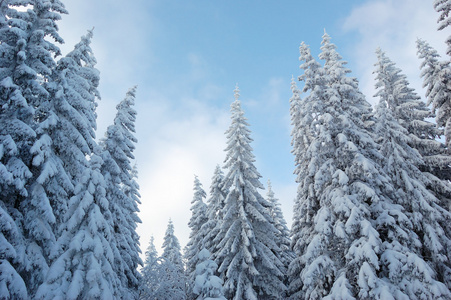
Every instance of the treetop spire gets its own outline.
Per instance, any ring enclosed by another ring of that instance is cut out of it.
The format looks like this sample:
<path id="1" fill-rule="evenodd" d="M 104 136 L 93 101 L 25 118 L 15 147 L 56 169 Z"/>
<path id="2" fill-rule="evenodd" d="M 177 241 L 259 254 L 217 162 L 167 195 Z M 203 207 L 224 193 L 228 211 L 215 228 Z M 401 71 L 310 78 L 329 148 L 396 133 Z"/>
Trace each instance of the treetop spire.
<path id="1" fill-rule="evenodd" d="M 240 93 L 238 92 L 240 92 L 239 87 L 237 82 L 236 85 L 234 92 L 234 97 L 237 102 L 239 98 L 240 97 Z"/>

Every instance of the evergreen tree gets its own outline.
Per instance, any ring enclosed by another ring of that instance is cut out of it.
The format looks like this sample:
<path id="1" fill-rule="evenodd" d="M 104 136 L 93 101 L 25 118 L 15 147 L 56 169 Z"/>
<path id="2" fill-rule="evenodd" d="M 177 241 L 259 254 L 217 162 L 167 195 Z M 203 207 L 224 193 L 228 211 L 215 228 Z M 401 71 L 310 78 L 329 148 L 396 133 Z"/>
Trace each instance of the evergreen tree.
<path id="1" fill-rule="evenodd" d="M 299 184 L 293 210 L 293 219 L 291 233 L 291 248 L 295 254 L 295 258 L 290 264 L 288 271 L 289 282 L 288 291 L 293 299 L 303 299 L 303 282 L 301 274 L 305 266 L 302 256 L 305 251 L 312 234 L 311 230 L 314 226 L 314 217 L 320 206 L 319 196 L 314 189 L 314 175 L 320 164 L 319 157 L 315 155 L 315 149 L 311 148 L 319 145 L 314 141 L 318 136 L 317 130 L 322 121 L 321 113 L 324 109 L 324 102 L 326 91 L 324 71 L 321 66 L 313 57 L 308 46 L 302 41 L 300 48 L 300 60 L 303 64 L 299 67 L 305 71 L 299 78 L 304 84 L 303 92 L 308 95 L 301 100 L 299 91 L 293 79 L 291 86 L 293 95 L 290 101 L 290 111 L 292 122 L 292 152 L 295 157 L 295 167 L 296 180 Z"/>
<path id="2" fill-rule="evenodd" d="M 422 61 L 421 65 L 423 81 L 423 87 L 426 87 L 427 105 L 432 105 L 432 111 L 436 113 L 436 121 L 438 126 L 444 127 L 445 139 L 445 143 L 447 151 L 440 156 L 436 156 L 439 165 L 443 166 L 440 173 L 436 172 L 433 173 L 443 180 L 438 180 L 436 177 L 425 174 L 429 179 L 428 188 L 434 191 L 437 196 L 442 202 L 442 206 L 449 210 L 451 209 L 451 187 L 448 182 L 450 174 L 449 169 L 450 148 L 449 144 L 451 140 L 450 122 L 451 116 L 451 109 L 450 102 L 451 88 L 448 87 L 451 76 L 451 69 L 448 61 L 442 61 L 436 50 L 433 49 L 428 43 L 423 40 L 417 39 L 417 54 Z"/>
<path id="3" fill-rule="evenodd" d="M 393 99 L 386 94 L 381 94 L 380 101 L 376 113 L 378 120 L 377 132 L 380 137 L 381 150 L 384 168 L 387 174 L 390 174 L 395 191 L 392 205 L 382 202 L 379 208 L 382 213 L 377 219 L 378 231 L 383 241 L 380 272 L 395 285 L 410 299 L 446 299 L 451 297 L 451 293 L 444 283 L 449 279 L 449 233 L 442 226 L 449 222 L 451 214 L 438 205 L 439 201 L 429 192 L 424 184 L 428 180 L 417 167 L 421 162 L 421 155 L 409 146 L 410 138 L 406 129 L 401 126 L 393 116 L 387 99 Z"/>
<path id="4" fill-rule="evenodd" d="M 37 299 L 111 299 L 121 297 L 120 281 L 113 269 L 114 260 L 113 251 L 109 242 L 113 237 L 110 225 L 111 213 L 105 191 L 105 181 L 100 171 L 103 161 L 97 153 L 90 158 L 90 168 L 86 170 L 75 190 L 75 195 L 70 199 L 67 216 L 65 223 L 65 229 L 58 241 L 57 257 L 53 263 L 47 275 L 45 283 L 41 285 L 36 296 Z"/>
<path id="5" fill-rule="evenodd" d="M 115 254 L 115 272 L 120 275 L 124 287 L 126 287 L 125 293 L 132 293 L 123 297 L 127 298 L 136 298 L 139 285 L 140 275 L 137 270 L 138 266 L 143 264 L 139 256 L 140 251 L 139 244 L 139 237 L 136 232 L 137 223 L 141 221 L 137 215 L 139 200 L 138 186 L 135 180 L 136 172 L 133 171 L 130 160 L 134 158 L 133 151 L 135 147 L 134 145 L 137 141 L 133 134 L 135 130 L 136 111 L 133 108 L 136 90 L 136 86 L 127 92 L 126 97 L 117 106 L 117 113 L 113 124 L 108 127 L 104 138 L 101 143 L 104 151 L 102 155 L 105 162 L 102 172 L 108 184 L 107 189 L 107 196 L 110 202 L 111 210 L 113 216 L 111 225 L 114 230 L 114 239 L 112 243 L 118 251 Z"/>
<path id="6" fill-rule="evenodd" d="M 186 298 L 186 294 L 185 290 L 186 280 L 184 274 L 184 268 L 182 259 L 181 248 L 178 240 L 174 232 L 174 226 L 172 220 L 169 220 L 162 247 L 163 249 L 162 260 L 163 258 L 162 267 L 162 271 L 167 279 L 163 284 L 167 287 L 160 286 L 163 291 L 167 290 L 171 290 L 174 295 L 179 295 L 179 298 L 172 298 L 173 299 L 180 299 L 182 300 Z M 165 299 L 171 299 L 170 297 Z M 182 296 L 183 294 L 183 298 L 180 298 Z"/>
<path id="7" fill-rule="evenodd" d="M 161 256 L 158 271 L 159 284 L 158 288 L 155 292 L 153 298 L 149 299 L 162 300 L 167 300 L 178 299 L 183 300 L 187 299 L 186 294 L 185 288 L 186 282 L 185 278 L 178 267 L 168 260 Z"/>
<path id="8" fill-rule="evenodd" d="M 154 244 L 154 238 L 152 235 L 149 245 L 145 254 L 145 259 L 144 266 L 141 270 L 141 285 L 139 299 L 154 299 L 154 293 L 158 290 L 159 284 L 159 260 L 158 254 Z"/>
<path id="9" fill-rule="evenodd" d="M 210 196 L 207 201 L 208 202 L 206 214 L 207 218 L 206 224 L 202 225 L 202 230 L 205 234 L 203 243 L 205 248 L 211 252 L 209 253 L 216 251 L 216 246 L 214 240 L 220 230 L 223 217 L 222 212 L 224 206 L 224 202 L 226 194 L 223 188 L 223 180 L 224 178 L 223 173 L 219 165 L 217 165 L 213 175 L 210 190 Z"/>
<path id="10" fill-rule="evenodd" d="M 427 105 L 432 105 L 432 110 L 436 115 L 436 119 L 437 126 L 445 128 L 444 130 L 446 141 L 445 143 L 449 153 L 451 138 L 451 104 L 450 100 L 451 90 L 449 86 L 451 76 L 450 61 L 441 61 L 439 55 L 436 50 L 431 47 L 427 42 L 419 39 L 417 42 L 417 53 L 420 59 L 422 59 L 421 68 L 422 70 L 421 75 L 423 78 L 423 87 L 426 87 Z"/>
<path id="11" fill-rule="evenodd" d="M 293 299 L 316 299 L 320 298 L 333 299 L 383 299 L 399 294 L 399 289 L 384 277 L 379 274 L 382 239 L 377 230 L 376 218 L 384 212 L 380 207 L 384 203 L 390 203 L 390 182 L 378 162 L 381 158 L 371 134 L 366 129 L 366 122 L 371 121 L 371 107 L 359 90 L 357 79 L 345 76 L 351 71 L 344 67 L 345 63 L 336 51 L 335 45 L 330 42 L 330 37 L 325 33 L 323 37 L 320 58 L 325 61 L 324 69 L 313 59 L 307 46 L 303 43 L 300 48 L 303 74 L 300 78 L 305 82 L 304 92 L 309 92 L 300 109 L 305 117 L 300 118 L 299 129 L 302 134 L 309 137 L 309 141 L 300 145 L 294 152 L 300 156 L 296 170 L 299 186 L 295 207 L 292 246 L 297 256 L 290 266 L 290 291 Z"/>
<path id="12" fill-rule="evenodd" d="M 178 239 L 174 233 L 174 226 L 172 220 L 169 220 L 166 232 L 164 238 L 163 247 L 162 245 L 163 251 L 162 258 L 174 264 L 178 270 L 182 273 L 184 269 L 181 252 L 181 248 Z"/>
<path id="13" fill-rule="evenodd" d="M 288 266 L 294 258 L 294 253 L 291 251 L 290 246 L 291 241 L 290 238 L 290 231 L 288 228 L 281 209 L 279 201 L 275 196 L 274 192 L 273 192 L 270 180 L 267 181 L 268 188 L 266 200 L 271 204 L 270 210 L 270 214 L 273 220 L 274 220 L 274 224 L 278 231 L 277 235 L 275 236 L 276 242 L 281 251 L 281 260 L 287 270 Z M 288 283 L 286 279 L 284 283 Z"/>
<path id="14" fill-rule="evenodd" d="M 58 123 L 53 134 L 53 142 L 64 164 L 65 169 L 73 182 L 76 183 L 83 173 L 85 168 L 89 165 L 87 161 L 86 156 L 91 154 L 95 146 L 96 113 L 97 101 L 100 97 L 97 89 L 99 82 L 99 71 L 95 68 L 96 60 L 90 46 L 93 35 L 93 31 L 88 31 L 87 35 L 83 36 L 78 44 L 75 45 L 73 50 L 64 57 L 59 60 L 55 72 L 52 95 L 56 112 L 58 119 Z"/>
<path id="15" fill-rule="evenodd" d="M 197 295 L 196 300 L 211 300 L 215 299 L 226 300 L 226 299 L 223 295 L 223 286 L 222 288 L 223 281 L 218 277 L 214 274 L 218 266 L 214 261 L 210 259 L 210 253 L 207 249 L 203 248 L 198 254 L 198 264 L 196 267 L 196 273 L 195 284 L 193 292 Z"/>
<path id="16" fill-rule="evenodd" d="M 375 65 L 376 83 L 377 92 L 375 97 L 382 97 L 388 104 L 388 108 L 393 111 L 393 115 L 397 120 L 407 131 L 409 135 L 409 145 L 420 153 L 423 158 L 424 162 L 419 168 L 424 171 L 431 172 L 444 179 L 451 179 L 448 166 L 451 162 L 451 157 L 441 154 L 443 147 L 436 139 L 441 133 L 437 128 L 435 124 L 426 120 L 433 117 L 431 111 L 410 86 L 405 76 L 379 47 L 376 51 L 378 61 Z"/>
<path id="17" fill-rule="evenodd" d="M 451 1 L 447 0 L 434 0 L 433 4 L 434 8 L 440 15 L 439 19 L 437 21 L 439 24 L 438 30 L 442 30 L 449 26 L 451 23 L 451 18 L 450 14 L 451 10 Z M 451 56 L 451 35 L 445 40 L 448 45 L 447 54 Z"/>
<path id="18" fill-rule="evenodd" d="M 197 176 L 195 176 L 194 183 L 194 195 L 191 204 L 191 209 L 192 215 L 188 224 L 188 225 L 191 230 L 188 243 L 185 249 L 184 257 L 186 262 L 186 272 L 188 283 L 188 299 L 194 299 L 194 294 L 192 294 L 192 290 L 196 276 L 196 267 L 198 263 L 198 254 L 204 247 L 203 243 L 205 235 L 206 235 L 202 227 L 207 221 L 206 212 L 207 207 L 203 200 L 207 196 Z"/>
<path id="19" fill-rule="evenodd" d="M 261 176 L 254 165 L 254 157 L 252 153 L 250 131 L 239 100 L 239 89 L 235 88 L 235 102 L 231 104 L 232 122 L 226 133 L 227 140 L 225 167 L 229 170 L 224 179 L 224 188 L 228 191 L 223 212 L 222 227 L 216 239 L 218 250 L 214 256 L 219 266 L 218 271 L 225 282 L 224 292 L 227 299 L 256 299 L 260 298 L 281 299 L 286 289 L 283 283 L 284 267 L 276 253 L 281 253 L 273 237 L 278 233 L 269 214 L 270 204 L 259 194 L 258 189 L 264 188 L 259 180 Z"/>
<path id="20" fill-rule="evenodd" d="M 7 241 L 16 251 L 9 251 L 3 260 L 6 267 L 5 272 L 17 279 L 20 275 L 27 286 L 29 297 L 34 294 L 48 269 L 48 257 L 50 249 L 55 240 L 53 229 L 55 222 L 54 212 L 58 211 L 61 198 L 67 199 L 66 192 L 73 187 L 67 183 L 61 161 L 54 151 L 49 133 L 56 122 L 54 112 L 49 105 L 50 100 L 48 88 L 44 83 L 50 81 L 55 64 L 53 57 L 60 54 L 60 49 L 52 42 L 63 43 L 62 38 L 58 35 L 56 21 L 60 19 L 60 14 L 67 13 L 62 3 L 57 0 L 53 1 L 34 0 L 24 1 L 4 0 L 0 5 L 2 13 L 0 24 L 0 82 L 2 109 L 0 117 L 2 128 L 0 132 L 1 151 L 0 160 L 3 212 L 14 220 L 16 229 L 8 229 L 3 233 L 10 236 L 15 231 L 15 242 Z M 25 288 L 20 280 L 10 286 L 12 290 L 1 292 L 9 297 L 24 295 Z M 25 11 L 17 9 L 19 6 L 31 6 Z"/>

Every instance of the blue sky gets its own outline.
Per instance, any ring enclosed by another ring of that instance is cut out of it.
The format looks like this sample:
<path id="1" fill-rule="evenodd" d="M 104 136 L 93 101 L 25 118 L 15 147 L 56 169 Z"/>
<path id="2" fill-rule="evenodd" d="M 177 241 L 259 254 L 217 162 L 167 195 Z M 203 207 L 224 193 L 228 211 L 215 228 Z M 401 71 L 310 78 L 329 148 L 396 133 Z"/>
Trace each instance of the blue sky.
<path id="1" fill-rule="evenodd" d="M 196 0 L 186 1 L 164 0 L 129 0 L 125 5 L 123 1 L 79 0 L 64 2 L 69 12 L 59 23 L 60 33 L 67 43 L 61 47 L 66 54 L 87 30 L 95 26 L 93 47 L 101 74 L 100 92 L 102 97 L 98 110 L 98 137 L 102 137 L 105 129 L 113 120 L 117 103 L 122 100 L 128 88 L 138 84 L 136 109 L 138 110 L 136 159 L 138 164 L 142 201 L 140 216 L 143 222 L 138 228 L 143 252 L 153 234 L 158 249 L 161 245 L 168 220 L 172 217 L 182 248 L 187 243 L 194 174 L 198 175 L 207 193 L 215 166 L 224 162 L 225 132 L 229 125 L 229 108 L 236 82 L 240 87 L 242 104 L 251 127 L 256 165 L 263 177 L 262 184 L 271 179 L 275 194 L 280 199 L 287 222 L 291 224 L 293 199 L 296 193 L 290 142 L 289 98 L 291 77 L 300 75 L 298 47 L 303 40 L 310 45 L 313 53 L 318 54 L 322 35 L 325 28 L 350 68 L 370 102 L 375 103 L 373 70 L 375 48 L 380 46 L 387 54 L 402 69 L 417 92 L 424 97 L 419 76 L 419 61 L 416 57 L 415 41 L 417 37 L 426 39 L 443 55 L 445 48 L 444 40 L 448 33 L 435 31 L 438 14 L 432 9 L 432 0 L 396 0 L 242 1 Z"/>

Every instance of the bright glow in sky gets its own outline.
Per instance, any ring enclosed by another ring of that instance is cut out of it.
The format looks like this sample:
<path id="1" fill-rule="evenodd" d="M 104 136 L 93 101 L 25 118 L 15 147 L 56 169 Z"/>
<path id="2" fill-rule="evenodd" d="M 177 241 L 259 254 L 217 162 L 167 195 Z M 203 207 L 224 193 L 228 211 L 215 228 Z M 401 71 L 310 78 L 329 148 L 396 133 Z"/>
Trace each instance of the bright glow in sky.
<path id="1" fill-rule="evenodd" d="M 275 195 L 280 199 L 287 223 L 291 224 L 293 199 L 296 193 L 293 158 L 291 153 L 289 105 L 291 77 L 300 75 L 298 47 L 303 40 L 310 45 L 313 53 L 318 54 L 322 35 L 325 28 L 355 76 L 359 78 L 361 87 L 370 102 L 375 103 L 373 68 L 376 58 L 374 52 L 378 45 L 402 69 L 417 92 L 424 97 L 419 76 L 420 61 L 416 58 L 415 41 L 417 37 L 425 39 L 443 55 L 445 51 L 444 39 L 449 33 L 436 31 L 438 14 L 433 9 L 431 0 L 352 0 L 288 1 L 150 0 L 111 1 L 91 0 L 64 1 L 69 13 L 59 22 L 60 33 L 67 43 L 61 47 L 65 55 L 87 30 L 95 26 L 93 48 L 101 75 L 100 91 L 102 96 L 98 110 L 98 138 L 102 137 L 105 130 L 114 118 L 116 104 L 123 99 L 128 88 L 138 84 L 136 104 L 138 145 L 136 151 L 142 199 L 141 214 L 142 223 L 138 228 L 143 254 L 152 234 L 159 249 L 169 218 L 173 220 L 176 234 L 183 248 L 188 242 L 190 210 L 194 175 L 197 175 L 208 193 L 215 165 L 222 165 L 225 155 L 225 132 L 229 125 L 229 106 L 233 100 L 233 91 L 237 82 L 241 90 L 242 105 L 251 127 L 256 164 L 264 184 L 271 179 Z"/>

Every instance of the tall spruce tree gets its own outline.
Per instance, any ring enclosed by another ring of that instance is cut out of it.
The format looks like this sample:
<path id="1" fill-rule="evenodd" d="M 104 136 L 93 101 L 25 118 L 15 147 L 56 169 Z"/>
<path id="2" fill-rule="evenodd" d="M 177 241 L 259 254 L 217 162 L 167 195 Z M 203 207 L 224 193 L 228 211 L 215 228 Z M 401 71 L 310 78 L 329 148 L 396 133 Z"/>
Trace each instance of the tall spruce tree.
<path id="1" fill-rule="evenodd" d="M 381 202 L 379 209 L 382 212 L 376 220 L 379 233 L 383 242 L 381 247 L 382 251 L 380 273 L 400 289 L 399 298 L 401 293 L 411 299 L 446 299 L 451 297 L 450 289 L 444 283 L 449 282 L 449 233 L 443 226 L 449 222 L 451 214 L 438 205 L 439 201 L 426 187 L 424 183 L 428 181 L 424 174 L 417 167 L 421 162 L 421 155 L 409 146 L 410 138 L 406 129 L 401 126 L 393 115 L 388 100 L 393 97 L 386 93 L 380 93 L 380 101 L 376 113 L 378 120 L 377 131 L 383 157 L 382 163 L 387 174 L 389 174 L 394 188 L 393 203 Z"/>
<path id="2" fill-rule="evenodd" d="M 20 69 L 29 70 L 25 62 L 26 58 L 26 41 L 28 37 L 27 29 L 24 25 L 24 20 L 28 19 L 28 12 L 18 12 L 11 1 L 1 1 L 0 8 L 2 13 L 0 27 L 0 50 L 2 54 L 0 58 L 0 104 L 2 108 L 0 112 L 0 188 L 2 192 L 0 200 L 0 239 L 0 250 L 3 254 L 0 258 L 0 272 L 1 276 L 0 297 L 5 299 L 28 298 L 27 286 L 20 273 L 26 269 L 24 258 L 24 234 L 22 224 L 23 216 L 20 205 L 29 194 L 26 188 L 32 176 L 30 169 L 31 163 L 30 149 L 36 137 L 33 122 L 34 108 L 25 97 L 23 81 L 35 78 L 31 73 L 18 73 Z"/>
<path id="3" fill-rule="evenodd" d="M 431 47 L 425 40 L 417 39 L 417 53 L 419 58 L 423 60 L 421 64 L 423 83 L 423 87 L 426 87 L 427 105 L 432 105 L 432 111 L 436 113 L 436 121 L 438 126 L 444 128 L 446 152 L 442 154 L 442 156 L 437 158 L 440 162 L 439 164 L 444 166 L 441 173 L 433 172 L 442 180 L 438 180 L 433 176 L 429 176 L 430 183 L 428 187 L 435 192 L 442 202 L 442 206 L 451 211 L 451 187 L 448 181 L 449 177 L 449 165 L 451 133 L 450 129 L 451 111 L 450 99 L 451 95 L 451 88 L 448 86 L 451 81 L 451 70 L 449 61 L 445 61 L 441 60 L 439 55 L 436 50 Z M 445 173 L 445 177 L 440 175 Z"/>
<path id="4" fill-rule="evenodd" d="M 312 57 L 308 46 L 302 44 L 300 48 L 303 74 L 300 78 L 305 82 L 304 92 L 309 92 L 300 108 L 304 116 L 299 123 L 298 131 L 309 137 L 308 143 L 299 143 L 299 149 L 293 151 L 300 156 L 296 170 L 299 187 L 295 207 L 293 225 L 293 247 L 297 257 L 290 266 L 291 285 L 290 290 L 293 299 L 321 298 L 332 299 L 367 299 L 384 299 L 400 293 L 396 286 L 379 273 L 381 265 L 380 257 L 382 253 L 381 246 L 383 242 L 378 231 L 376 219 L 384 212 L 381 208 L 382 204 L 390 204 L 391 187 L 390 181 L 378 163 L 381 158 L 378 148 L 366 126 L 371 117 L 371 107 L 359 90 L 357 79 L 345 76 L 351 71 L 343 67 L 345 63 L 336 51 L 336 46 L 330 42 L 330 37 L 325 33 L 323 37 L 320 58 L 325 61 L 323 69 Z"/>
<path id="5" fill-rule="evenodd" d="M 54 112 L 49 105 L 50 96 L 46 82 L 50 81 L 55 64 L 54 57 L 61 53 L 55 42 L 62 43 L 62 38 L 58 35 L 56 21 L 60 19 L 60 14 L 67 13 L 62 3 L 58 1 L 44 1 L 38 0 L 22 1 L 4 0 L 0 5 L 2 13 L 0 24 L 0 52 L 2 53 L 0 61 L 0 82 L 2 109 L 0 117 L 2 128 L 0 133 L 1 151 L 1 176 L 3 212 L 14 220 L 16 228 L 6 229 L 5 234 L 10 235 L 14 232 L 15 242 L 5 241 L 11 246 L 2 262 L 5 266 L 5 273 L 15 278 L 22 277 L 26 288 L 22 284 L 20 280 L 9 284 L 11 289 L 5 285 L 0 289 L 6 298 L 25 295 L 23 291 L 28 290 L 28 295 L 32 297 L 48 269 L 48 257 L 50 249 L 55 240 L 53 229 L 55 225 L 54 212 L 58 210 L 60 198 L 67 199 L 66 192 L 72 186 L 67 183 L 61 161 L 55 153 L 49 133 L 56 122 Z M 29 6 L 26 11 L 18 8 Z"/>
<path id="6" fill-rule="evenodd" d="M 386 55 L 379 47 L 376 51 L 378 61 L 375 65 L 376 83 L 377 92 L 375 97 L 382 97 L 397 120 L 407 131 L 409 135 L 409 145 L 420 153 L 424 162 L 422 165 L 417 167 L 424 171 L 433 173 L 444 179 L 450 179 L 451 174 L 448 166 L 451 162 L 451 157 L 443 154 L 444 150 L 443 145 L 435 139 L 441 136 L 441 132 L 434 123 L 427 121 L 427 119 L 433 117 L 432 112 L 409 85 L 406 77 Z"/>
<path id="7" fill-rule="evenodd" d="M 194 183 L 194 195 L 191 204 L 191 209 L 192 215 L 188 224 L 189 228 L 191 229 L 188 243 L 185 249 L 184 257 L 186 262 L 186 267 L 185 271 L 187 276 L 188 284 L 188 299 L 192 299 L 196 298 L 192 291 L 196 275 L 196 268 L 199 259 L 198 256 L 199 252 L 204 248 L 203 244 L 206 233 L 202 230 L 206 227 L 202 227 L 207 221 L 206 211 L 207 207 L 204 201 L 206 194 L 202 187 L 202 185 L 197 176 L 195 176 Z"/>
<path id="8" fill-rule="evenodd" d="M 117 113 L 113 124 L 108 127 L 104 138 L 101 142 L 101 146 L 105 150 L 102 155 L 105 162 L 102 172 L 106 179 L 108 184 L 107 189 L 107 196 L 111 205 L 111 211 L 113 215 L 112 222 L 114 240 L 112 242 L 118 250 L 115 254 L 115 264 L 114 266 L 116 273 L 120 274 L 123 285 L 127 289 L 123 292 L 130 293 L 129 297 L 136 298 L 139 285 L 140 275 L 138 271 L 138 265 L 143 265 L 140 258 L 139 237 L 136 232 L 137 223 L 141 222 L 137 215 L 139 200 L 138 186 L 135 180 L 133 171 L 130 160 L 134 159 L 133 150 L 137 141 L 134 135 L 135 130 L 136 112 L 133 107 L 135 98 L 136 86 L 127 92 L 126 96 L 117 106 Z"/>
<path id="9" fill-rule="evenodd" d="M 55 71 L 54 80 L 52 87 L 52 96 L 57 116 L 59 121 L 54 133 L 53 142 L 64 164 L 65 169 L 73 182 L 77 183 L 85 168 L 89 165 L 86 156 L 90 155 L 96 145 L 95 139 L 96 121 L 96 114 L 97 100 L 101 99 L 97 89 L 99 82 L 99 71 L 95 68 L 96 62 L 93 52 L 90 46 L 94 31 L 90 30 L 86 35 L 81 37 L 81 41 L 75 45 L 73 50 L 64 57 L 59 60 Z"/>
<path id="10" fill-rule="evenodd" d="M 296 180 L 299 184 L 293 210 L 293 219 L 291 233 L 291 248 L 295 253 L 296 257 L 290 264 L 288 271 L 289 282 L 288 291 L 293 299 L 304 297 L 303 286 L 303 280 L 301 274 L 305 266 L 302 256 L 311 240 L 314 226 L 314 217 L 320 206 L 319 194 L 314 191 L 315 176 L 321 162 L 312 147 L 319 147 L 315 140 L 319 134 L 317 130 L 322 121 L 321 113 L 324 109 L 324 100 L 326 96 L 326 86 L 324 70 L 311 54 L 309 46 L 302 42 L 300 48 L 300 59 L 302 63 L 300 67 L 304 72 L 299 78 L 304 84 L 303 92 L 308 95 L 301 100 L 299 91 L 293 79 L 291 85 L 293 95 L 290 101 L 290 111 L 292 122 L 292 152 L 295 157 L 295 170 Z"/>
<path id="11" fill-rule="evenodd" d="M 215 241 L 219 250 L 213 255 L 219 266 L 218 271 L 224 280 L 224 294 L 227 299 L 257 299 L 261 298 L 280 299 L 284 294 L 286 288 L 283 282 L 284 268 L 279 256 L 280 249 L 273 237 L 278 233 L 269 213 L 270 204 L 257 191 L 263 187 L 259 180 L 260 176 L 254 164 L 255 159 L 252 152 L 250 131 L 239 100 L 238 86 L 235 90 L 235 100 L 231 106 L 231 124 L 226 133 L 227 142 L 225 166 L 228 170 L 224 180 L 224 188 L 228 190 L 223 211 L 222 227 Z"/>

